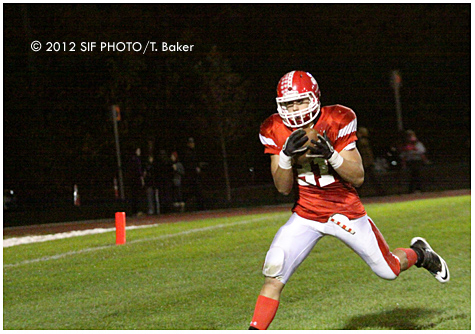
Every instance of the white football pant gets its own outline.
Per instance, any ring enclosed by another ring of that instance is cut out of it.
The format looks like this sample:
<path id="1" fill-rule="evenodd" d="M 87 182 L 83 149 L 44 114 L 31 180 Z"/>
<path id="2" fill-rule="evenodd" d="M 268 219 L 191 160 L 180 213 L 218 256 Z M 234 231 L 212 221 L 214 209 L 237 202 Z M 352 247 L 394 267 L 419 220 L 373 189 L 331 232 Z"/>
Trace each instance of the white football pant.
<path id="1" fill-rule="evenodd" d="M 379 277 L 390 280 L 395 279 L 400 271 L 399 259 L 390 252 L 387 244 L 378 229 L 367 215 L 351 221 L 347 217 L 338 214 L 331 217 L 328 222 L 322 223 L 303 218 L 294 213 L 286 224 L 282 226 L 276 234 L 267 254 L 263 270 L 263 274 L 268 277 L 274 277 L 285 284 L 298 267 L 305 259 L 320 239 L 328 234 L 339 239 L 360 256 Z"/>

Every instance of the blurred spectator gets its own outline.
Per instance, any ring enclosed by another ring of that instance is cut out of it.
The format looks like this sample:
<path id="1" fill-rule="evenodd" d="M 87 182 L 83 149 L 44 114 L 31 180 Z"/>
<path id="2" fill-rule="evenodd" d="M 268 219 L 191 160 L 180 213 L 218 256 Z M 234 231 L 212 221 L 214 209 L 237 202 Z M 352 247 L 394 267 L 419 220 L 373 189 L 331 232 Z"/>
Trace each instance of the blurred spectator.
<path id="1" fill-rule="evenodd" d="M 372 149 L 369 138 L 369 132 L 367 128 L 359 127 L 357 132 L 358 142 L 357 140 L 358 149 L 362 158 L 365 172 L 370 169 L 374 168 L 374 157 Z"/>
<path id="2" fill-rule="evenodd" d="M 172 190 L 171 181 L 173 176 L 172 163 L 167 153 L 164 149 L 160 149 L 158 156 L 155 162 L 156 179 L 155 179 L 158 192 L 157 196 L 160 207 L 157 207 L 157 212 L 162 208 L 168 208 L 172 200 Z"/>
<path id="3" fill-rule="evenodd" d="M 141 148 L 136 148 L 135 151 L 130 160 L 128 171 L 128 178 L 130 186 L 130 196 L 132 214 L 141 215 L 143 214 L 143 210 L 145 197 L 144 179 L 143 166 L 141 154 Z"/>
<path id="4" fill-rule="evenodd" d="M 397 147 L 393 146 L 390 146 L 386 152 L 385 158 L 386 164 L 383 166 L 388 170 L 399 170 L 402 168 L 401 163 L 400 154 Z M 397 142 L 396 146 L 400 146 Z"/>
<path id="5" fill-rule="evenodd" d="M 147 214 L 152 215 L 159 212 L 160 210 L 158 201 L 158 197 L 156 193 L 158 191 L 157 187 L 156 176 L 156 169 L 153 155 L 149 155 L 145 164 L 144 171 L 144 183 L 146 192 L 147 202 Z"/>
<path id="6" fill-rule="evenodd" d="M 372 185 L 378 195 L 384 195 L 385 193 L 384 189 L 381 184 L 379 176 L 375 168 L 375 160 L 373 152 L 371 143 L 369 137 L 369 133 L 368 129 L 364 127 L 359 127 L 357 133 L 358 140 L 357 142 L 357 146 L 361 156 L 365 173 L 365 182 L 363 186 L 367 185 L 368 183 Z"/>
<path id="7" fill-rule="evenodd" d="M 185 174 L 185 170 L 182 163 L 179 161 L 177 152 L 172 152 L 171 156 L 173 176 L 172 175 L 173 195 L 173 207 L 183 213 L 185 209 L 185 203 L 183 199 L 182 188 L 182 179 Z"/>
<path id="8" fill-rule="evenodd" d="M 409 185 L 409 191 L 410 193 L 422 191 L 422 169 L 424 165 L 430 163 L 426 156 L 426 149 L 424 145 L 418 139 L 414 131 L 410 130 L 406 130 L 404 134 L 404 141 L 400 150 L 401 163 L 403 168 L 409 171 L 410 178 Z"/>
<path id="9" fill-rule="evenodd" d="M 185 182 L 187 203 L 189 204 L 191 200 L 196 200 L 196 210 L 204 210 L 204 203 L 201 186 L 201 163 L 197 155 L 195 147 L 195 143 L 194 138 L 190 137 L 187 142 L 187 146 L 183 153 L 183 163 L 185 168 L 186 174 Z"/>
<path id="10" fill-rule="evenodd" d="M 4 210 L 10 210 L 16 208 L 17 204 L 17 198 L 15 194 L 14 190 L 10 189 L 4 189 L 3 192 L 3 200 Z"/>

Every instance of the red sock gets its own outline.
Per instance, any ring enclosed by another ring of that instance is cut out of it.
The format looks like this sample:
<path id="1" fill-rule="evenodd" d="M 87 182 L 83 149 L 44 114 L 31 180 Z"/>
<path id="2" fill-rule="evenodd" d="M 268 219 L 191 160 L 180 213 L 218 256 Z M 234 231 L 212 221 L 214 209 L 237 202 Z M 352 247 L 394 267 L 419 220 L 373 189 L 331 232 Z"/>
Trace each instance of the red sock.
<path id="1" fill-rule="evenodd" d="M 250 325 L 260 330 L 266 330 L 269 326 L 273 319 L 277 311 L 279 305 L 279 301 L 260 295 L 259 294 L 257 301 L 252 321 Z"/>
<path id="2" fill-rule="evenodd" d="M 408 268 L 409 268 L 415 264 L 417 262 L 418 258 L 416 253 L 413 249 L 409 248 L 398 248 L 398 250 L 400 250 L 406 253 L 407 258 L 408 262 Z"/>

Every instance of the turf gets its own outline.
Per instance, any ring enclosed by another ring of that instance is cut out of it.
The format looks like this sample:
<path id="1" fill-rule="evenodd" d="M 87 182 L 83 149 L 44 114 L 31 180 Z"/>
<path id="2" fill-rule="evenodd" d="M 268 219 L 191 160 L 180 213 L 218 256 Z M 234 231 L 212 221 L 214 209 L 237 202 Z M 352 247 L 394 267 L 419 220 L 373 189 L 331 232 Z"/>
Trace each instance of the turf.
<path id="1" fill-rule="evenodd" d="M 127 231 L 127 244 L 116 247 L 114 232 L 5 248 L 3 252 L 3 329 L 87 329 L 91 330 L 146 329 L 179 330 L 200 329 L 230 330 L 247 329 L 263 279 L 260 270 L 267 250 L 276 231 L 287 219 L 290 213 L 275 213 L 166 224 L 148 228 Z M 424 269 L 412 268 L 393 281 L 381 280 L 348 248 L 332 237 L 323 238 L 285 287 L 278 312 L 269 329 L 370 329 L 374 330 L 397 329 L 470 329 L 471 319 L 470 286 L 471 281 L 470 240 L 470 195 L 390 204 L 371 204 L 366 206 L 367 211 L 385 237 L 391 248 L 407 247 L 413 236 L 424 236 L 449 265 L 452 281 L 441 285 Z"/>

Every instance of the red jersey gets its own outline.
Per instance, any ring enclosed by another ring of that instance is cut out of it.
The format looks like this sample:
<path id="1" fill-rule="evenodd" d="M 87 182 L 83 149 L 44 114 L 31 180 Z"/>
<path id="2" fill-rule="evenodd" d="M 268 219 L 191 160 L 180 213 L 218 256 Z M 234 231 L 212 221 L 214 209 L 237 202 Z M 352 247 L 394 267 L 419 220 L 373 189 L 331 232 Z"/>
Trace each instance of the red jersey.
<path id="1" fill-rule="evenodd" d="M 355 188 L 348 182 L 344 181 L 325 159 L 316 158 L 301 166 L 296 164 L 292 167 L 297 178 L 298 188 L 298 198 L 292 210 L 304 218 L 321 222 L 327 222 L 329 217 L 333 214 L 338 213 L 345 215 L 350 219 L 355 219 L 367 215 Z M 321 107 L 320 113 L 313 128 L 321 134 L 325 131 L 335 150 L 339 152 L 345 149 L 355 149 L 357 121 L 355 113 L 349 108 L 339 105 Z M 264 153 L 278 155 L 292 130 L 283 124 L 282 120 L 277 112 L 268 118 L 262 123 L 259 136 L 262 143 L 265 147 Z"/>

